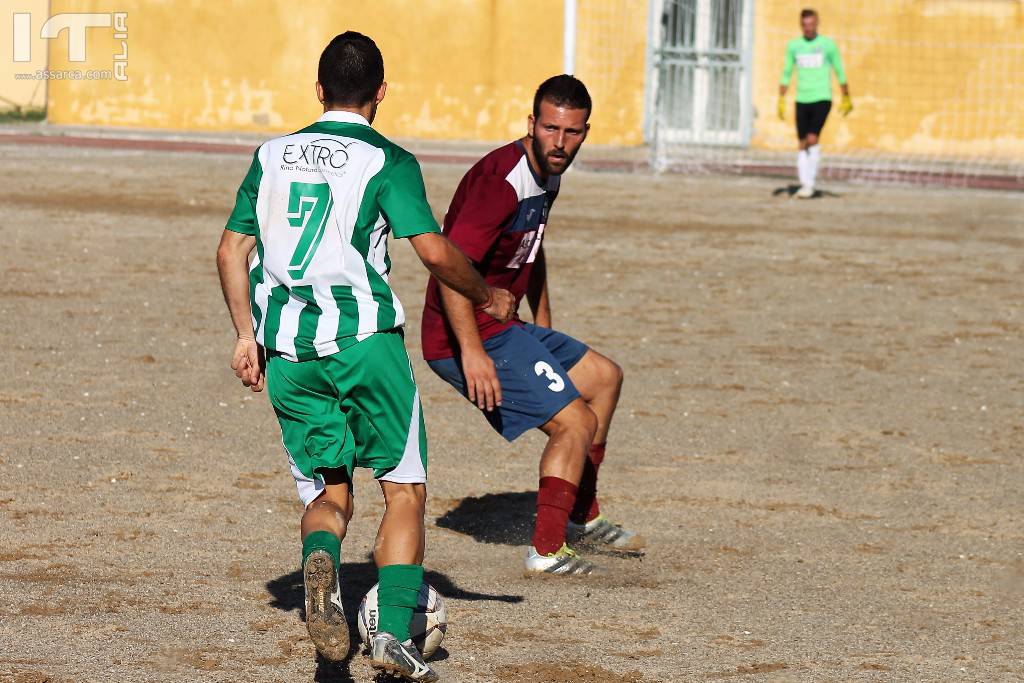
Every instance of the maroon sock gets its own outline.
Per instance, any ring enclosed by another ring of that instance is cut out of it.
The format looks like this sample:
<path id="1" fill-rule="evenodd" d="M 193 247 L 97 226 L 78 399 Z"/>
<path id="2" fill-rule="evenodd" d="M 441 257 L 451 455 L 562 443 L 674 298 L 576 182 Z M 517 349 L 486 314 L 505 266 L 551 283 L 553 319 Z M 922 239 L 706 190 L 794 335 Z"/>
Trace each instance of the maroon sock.
<path id="1" fill-rule="evenodd" d="M 535 528 L 532 543 L 537 552 L 544 555 L 557 551 L 564 543 L 569 514 L 576 498 L 577 487 L 566 480 L 555 477 L 541 477 L 537 498 L 537 512 Z"/>
<path id="2" fill-rule="evenodd" d="M 584 464 L 584 469 L 578 489 L 576 501 L 570 516 L 574 523 L 583 524 L 596 518 L 600 513 L 597 495 L 597 481 L 599 468 L 604 459 L 606 444 L 595 444 L 590 447 L 588 457 Z"/>

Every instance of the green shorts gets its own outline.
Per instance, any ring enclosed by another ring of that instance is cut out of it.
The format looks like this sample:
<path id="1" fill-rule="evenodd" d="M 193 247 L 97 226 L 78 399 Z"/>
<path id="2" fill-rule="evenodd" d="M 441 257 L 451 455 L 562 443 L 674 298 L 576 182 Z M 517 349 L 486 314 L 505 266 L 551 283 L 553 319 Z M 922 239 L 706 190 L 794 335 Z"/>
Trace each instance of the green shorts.
<path id="1" fill-rule="evenodd" d="M 401 330 L 373 334 L 364 340 L 330 356 L 302 362 L 291 362 L 279 356 L 269 358 L 267 364 L 267 389 L 281 427 L 283 441 L 300 498 L 305 506 L 313 501 L 324 488 L 321 470 L 345 468 L 350 480 L 355 467 L 372 468 L 377 479 L 402 483 L 421 483 L 426 481 L 427 443 L 419 395 Z"/>

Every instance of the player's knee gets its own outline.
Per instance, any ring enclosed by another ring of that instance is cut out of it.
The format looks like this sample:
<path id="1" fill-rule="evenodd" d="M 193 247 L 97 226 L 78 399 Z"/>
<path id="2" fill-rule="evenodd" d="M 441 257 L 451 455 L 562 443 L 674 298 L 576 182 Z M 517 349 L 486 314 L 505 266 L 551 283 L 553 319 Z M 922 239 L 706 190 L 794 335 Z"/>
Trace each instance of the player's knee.
<path id="1" fill-rule="evenodd" d="M 624 379 L 624 372 L 621 366 L 609 359 L 607 371 L 608 383 L 617 390 L 621 389 Z"/>
<path id="2" fill-rule="evenodd" d="M 623 370 L 618 364 L 611 360 L 602 356 L 598 356 L 596 360 L 600 361 L 596 365 L 596 373 L 600 384 L 605 391 L 618 391 L 622 384 L 623 378 Z"/>
<path id="3" fill-rule="evenodd" d="M 576 399 L 567 406 L 541 428 L 552 438 L 569 439 L 575 442 L 585 442 L 588 446 L 596 432 L 598 423 L 597 416 L 582 399 Z"/>

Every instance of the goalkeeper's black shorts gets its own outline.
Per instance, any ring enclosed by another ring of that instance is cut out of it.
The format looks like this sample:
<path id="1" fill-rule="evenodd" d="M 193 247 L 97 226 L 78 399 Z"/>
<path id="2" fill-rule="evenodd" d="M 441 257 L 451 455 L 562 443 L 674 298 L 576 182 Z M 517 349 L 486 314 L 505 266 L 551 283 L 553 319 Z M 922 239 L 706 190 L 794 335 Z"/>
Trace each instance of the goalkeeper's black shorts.
<path id="1" fill-rule="evenodd" d="M 796 102 L 796 122 L 798 138 L 802 140 L 809 134 L 819 135 L 829 114 L 832 104 L 831 99 L 808 103 Z"/>

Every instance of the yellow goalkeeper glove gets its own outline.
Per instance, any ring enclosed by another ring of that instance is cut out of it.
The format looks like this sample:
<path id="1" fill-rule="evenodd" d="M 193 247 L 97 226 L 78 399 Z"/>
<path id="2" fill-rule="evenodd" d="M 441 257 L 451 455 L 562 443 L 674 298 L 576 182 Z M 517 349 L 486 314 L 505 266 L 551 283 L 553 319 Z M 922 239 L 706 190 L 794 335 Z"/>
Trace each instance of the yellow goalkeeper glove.
<path id="1" fill-rule="evenodd" d="M 785 120 L 785 115 L 786 105 L 784 97 L 780 96 L 778 99 L 777 108 L 777 112 L 779 120 Z"/>
<path id="2" fill-rule="evenodd" d="M 839 108 L 841 115 L 845 117 L 850 114 L 853 109 L 852 101 L 849 95 L 843 95 Z"/>

